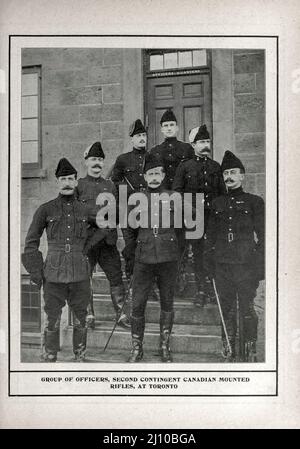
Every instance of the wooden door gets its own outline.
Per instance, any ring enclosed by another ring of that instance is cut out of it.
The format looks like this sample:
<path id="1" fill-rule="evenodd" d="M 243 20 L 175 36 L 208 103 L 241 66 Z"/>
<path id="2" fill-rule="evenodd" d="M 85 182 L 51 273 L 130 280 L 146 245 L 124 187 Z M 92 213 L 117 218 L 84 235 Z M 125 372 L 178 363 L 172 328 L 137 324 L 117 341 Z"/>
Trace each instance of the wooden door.
<path id="1" fill-rule="evenodd" d="M 179 129 L 178 139 L 184 141 L 188 142 L 188 134 L 190 129 L 205 123 L 210 133 L 212 132 L 211 119 L 211 95 L 210 78 L 209 73 L 202 74 L 189 74 L 152 78 L 147 79 L 146 94 L 146 98 L 147 104 L 145 105 L 146 117 L 146 124 L 148 127 L 148 148 L 151 148 L 155 145 L 163 142 L 163 136 L 160 131 L 160 119 L 165 110 L 169 108 L 172 109 L 176 116 Z"/>

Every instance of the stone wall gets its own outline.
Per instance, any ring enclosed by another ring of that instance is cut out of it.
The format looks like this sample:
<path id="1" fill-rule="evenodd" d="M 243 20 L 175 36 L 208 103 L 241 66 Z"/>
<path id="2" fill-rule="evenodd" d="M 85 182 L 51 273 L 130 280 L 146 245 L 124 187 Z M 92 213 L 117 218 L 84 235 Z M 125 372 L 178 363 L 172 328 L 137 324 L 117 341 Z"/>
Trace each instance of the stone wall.
<path id="1" fill-rule="evenodd" d="M 118 154 L 123 152 L 123 83 L 122 50 L 116 49 L 36 48 L 32 49 L 28 48 L 22 51 L 22 67 L 41 65 L 42 107 L 41 115 L 42 123 L 42 168 L 46 168 L 48 175 L 44 178 L 27 178 L 22 180 L 22 244 L 34 211 L 42 203 L 55 197 L 57 193 L 54 172 L 59 158 L 64 157 L 69 158 L 79 172 L 79 176 L 83 176 L 85 172 L 83 162 L 83 153 L 86 147 L 97 140 L 101 141 L 106 157 L 104 175 L 112 164 Z"/>
<path id="2" fill-rule="evenodd" d="M 245 190 L 265 196 L 265 56 L 263 51 L 259 50 L 250 50 L 244 51 L 238 50 L 234 50 L 232 55 L 233 59 L 234 105 L 233 109 L 234 121 L 234 150 L 237 156 L 241 158 L 246 168 L 246 175 Z"/>

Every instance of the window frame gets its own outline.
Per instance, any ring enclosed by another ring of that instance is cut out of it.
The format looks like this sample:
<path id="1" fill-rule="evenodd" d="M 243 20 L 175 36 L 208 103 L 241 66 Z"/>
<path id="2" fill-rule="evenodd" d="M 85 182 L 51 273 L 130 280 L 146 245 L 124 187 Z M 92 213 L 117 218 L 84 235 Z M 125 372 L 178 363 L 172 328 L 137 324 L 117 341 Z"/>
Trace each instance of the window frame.
<path id="1" fill-rule="evenodd" d="M 38 125 L 38 139 L 37 137 L 38 145 L 38 158 L 37 162 L 31 163 L 33 162 L 21 162 L 22 165 L 22 178 L 33 178 L 37 177 L 40 178 L 46 176 L 46 170 L 42 170 L 42 84 L 42 80 L 41 73 L 42 69 L 41 65 L 34 65 L 30 66 L 22 66 L 22 74 L 37 74 L 38 84 L 37 92 L 38 100 L 38 109 L 37 113 Z M 21 110 L 21 132 L 22 130 L 23 119 L 22 114 L 22 108 Z M 22 99 L 22 78 L 21 80 L 21 101 Z M 21 153 L 22 151 L 22 136 L 21 138 Z M 22 100 L 21 102 L 21 109 L 22 107 Z M 22 161 L 22 153 L 21 155 L 21 161 Z"/>

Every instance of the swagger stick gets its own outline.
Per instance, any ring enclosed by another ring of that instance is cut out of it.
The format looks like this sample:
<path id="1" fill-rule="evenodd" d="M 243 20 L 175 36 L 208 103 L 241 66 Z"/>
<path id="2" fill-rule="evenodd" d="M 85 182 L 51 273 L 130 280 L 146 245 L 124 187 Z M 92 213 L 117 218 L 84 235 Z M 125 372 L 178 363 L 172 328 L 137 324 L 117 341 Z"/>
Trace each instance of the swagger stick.
<path id="1" fill-rule="evenodd" d="M 125 297 L 124 301 L 120 310 L 119 314 L 116 319 L 112 330 L 110 335 L 107 341 L 103 350 L 103 352 L 105 352 L 112 337 L 118 323 L 120 317 L 122 313 L 126 303 L 129 297 L 133 281 L 133 275 L 129 283 L 128 290 Z"/>
<path id="2" fill-rule="evenodd" d="M 216 298 L 217 299 L 217 303 L 221 319 L 222 324 L 224 331 L 227 344 L 229 353 L 229 355 L 232 355 L 232 350 L 228 335 L 227 330 L 225 323 L 221 306 L 218 293 L 216 287 L 215 281 L 213 277 L 212 280 L 212 281 Z"/>
<path id="3" fill-rule="evenodd" d="M 238 295 L 237 294 L 238 314 L 239 336 L 239 355 L 241 359 L 243 362 L 247 361 L 246 358 L 245 344 L 244 333 L 244 316 L 243 305 L 239 299 Z"/>

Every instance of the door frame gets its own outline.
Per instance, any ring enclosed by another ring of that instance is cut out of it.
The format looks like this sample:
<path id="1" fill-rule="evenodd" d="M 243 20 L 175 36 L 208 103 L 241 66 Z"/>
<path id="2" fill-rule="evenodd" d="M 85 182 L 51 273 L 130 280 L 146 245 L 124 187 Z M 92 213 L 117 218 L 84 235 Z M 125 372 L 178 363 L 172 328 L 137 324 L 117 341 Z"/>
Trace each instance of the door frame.
<path id="1" fill-rule="evenodd" d="M 173 52 L 171 51 L 199 50 L 203 50 L 199 48 L 190 48 L 186 49 L 142 49 L 143 87 L 144 123 L 147 130 L 148 126 L 148 114 L 147 91 L 147 80 L 151 78 L 160 78 L 173 76 L 198 74 L 203 75 L 205 74 L 209 76 L 210 82 L 210 89 L 212 89 L 212 53 L 210 49 L 206 49 L 207 58 L 207 62 L 206 66 L 192 67 L 188 68 L 169 69 L 165 69 L 150 71 L 150 55 L 155 54 L 160 54 L 164 53 L 168 51 Z M 211 139 L 213 139 L 213 98 L 212 91 L 210 96 L 211 124 Z M 213 152 L 212 155 L 213 158 Z"/>

